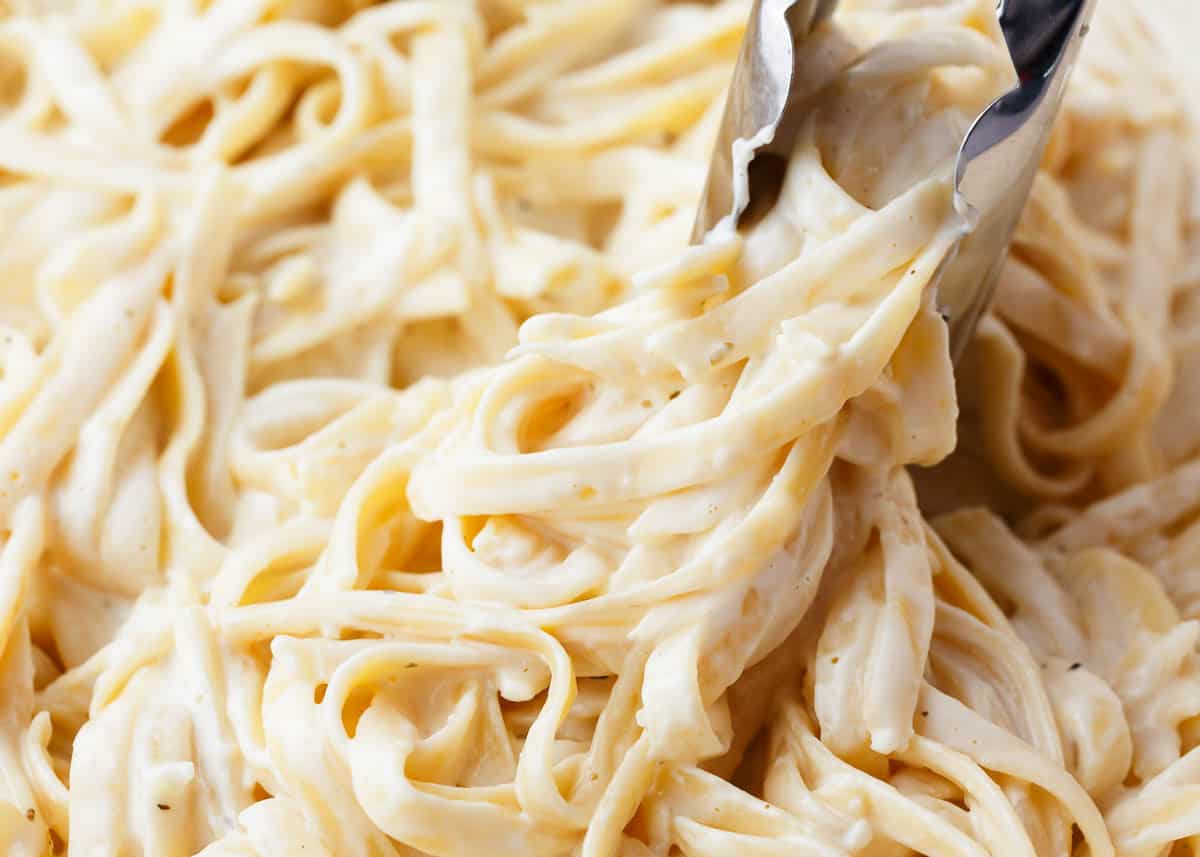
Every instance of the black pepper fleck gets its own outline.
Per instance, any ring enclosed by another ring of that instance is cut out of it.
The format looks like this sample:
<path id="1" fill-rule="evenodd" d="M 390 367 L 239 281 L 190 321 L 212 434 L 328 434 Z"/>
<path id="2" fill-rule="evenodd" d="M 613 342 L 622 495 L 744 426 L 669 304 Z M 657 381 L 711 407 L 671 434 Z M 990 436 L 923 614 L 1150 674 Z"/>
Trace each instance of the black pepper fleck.
<path id="1" fill-rule="evenodd" d="M 1073 671 L 1078 669 L 1083 665 L 1079 662 L 1075 662 L 1070 665 L 1069 670 Z"/>
<path id="2" fill-rule="evenodd" d="M 30 807 L 25 814 L 26 818 L 30 821 L 34 821 L 36 817 L 36 810 Z"/>
<path id="3" fill-rule="evenodd" d="M 164 811 L 169 811 L 171 808 L 169 804 L 161 803 L 155 804 L 159 810 Z"/>

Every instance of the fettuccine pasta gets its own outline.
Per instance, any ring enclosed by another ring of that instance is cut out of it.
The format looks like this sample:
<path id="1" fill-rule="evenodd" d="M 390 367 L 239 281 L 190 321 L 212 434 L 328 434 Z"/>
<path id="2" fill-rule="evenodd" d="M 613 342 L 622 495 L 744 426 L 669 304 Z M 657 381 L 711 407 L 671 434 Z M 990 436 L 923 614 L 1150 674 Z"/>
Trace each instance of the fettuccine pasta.
<path id="1" fill-rule="evenodd" d="M 0 852 L 11 857 L 776 857 L 1179 857 L 1200 854 L 1200 388 L 1200 18 L 1188 0 L 1102 0 L 989 315 L 960 366 L 951 366 L 935 275 L 969 225 L 951 202 L 953 153 L 972 119 L 1015 80 L 991 0 L 844 0 L 804 55 L 807 110 L 777 204 L 755 225 L 687 245 L 748 8 L 746 0 L 7 0 L 0 24 Z"/>

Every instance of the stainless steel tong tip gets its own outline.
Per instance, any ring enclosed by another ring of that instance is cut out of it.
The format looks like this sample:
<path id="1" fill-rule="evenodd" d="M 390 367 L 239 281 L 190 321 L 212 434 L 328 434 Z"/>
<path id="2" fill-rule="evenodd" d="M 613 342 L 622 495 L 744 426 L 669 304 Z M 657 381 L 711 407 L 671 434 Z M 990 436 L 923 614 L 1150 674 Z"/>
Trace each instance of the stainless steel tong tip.
<path id="1" fill-rule="evenodd" d="M 972 124 L 958 152 L 955 175 L 955 205 L 967 218 L 971 229 L 959 243 L 956 253 L 943 265 L 938 284 L 939 306 L 949 320 L 952 356 L 958 359 L 992 297 L 1015 227 L 1031 190 L 1096 0 L 1003 0 L 999 10 L 1000 25 L 1017 74 L 1017 85 L 994 101 Z"/>
<path id="2" fill-rule="evenodd" d="M 759 189 L 752 186 L 751 166 L 759 167 L 771 160 L 760 155 L 773 155 L 777 161 L 790 155 L 790 142 L 776 138 L 794 94 L 796 52 L 811 32 L 832 15 L 838 0 L 754 0 L 729 90 L 723 118 L 693 230 L 693 242 L 700 242 L 715 227 L 734 228 Z"/>
<path id="3" fill-rule="evenodd" d="M 937 276 L 938 303 L 950 326 L 951 353 L 957 360 L 990 300 L 1021 211 L 1027 199 L 1096 0 L 1001 0 L 998 7 L 999 22 L 1017 74 L 1017 85 L 996 100 L 974 121 L 958 150 L 955 171 L 955 206 L 966 218 L 968 229 Z M 792 113 L 805 108 L 796 94 L 804 88 L 796 73 L 798 53 L 810 35 L 834 13 L 838 0 L 755 0 L 731 83 L 723 119 L 693 231 L 693 241 L 699 242 L 715 229 L 735 229 L 750 208 L 758 206 L 760 195 L 777 191 L 793 141 L 785 131 L 799 127 L 799 118 Z"/>

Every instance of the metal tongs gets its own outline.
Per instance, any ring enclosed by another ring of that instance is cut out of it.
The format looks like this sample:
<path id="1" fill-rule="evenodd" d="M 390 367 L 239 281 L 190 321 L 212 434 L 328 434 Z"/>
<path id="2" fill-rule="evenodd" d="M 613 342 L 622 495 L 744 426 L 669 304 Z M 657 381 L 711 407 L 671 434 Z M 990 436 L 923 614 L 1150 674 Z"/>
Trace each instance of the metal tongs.
<path id="1" fill-rule="evenodd" d="M 943 264 L 938 281 L 938 306 L 949 321 L 951 353 L 957 360 L 990 300 L 1020 214 L 1028 196 L 1096 0 L 999 0 L 999 22 L 1019 79 L 1015 88 L 996 99 L 974 122 L 957 152 L 954 204 L 970 226 L 953 256 Z M 754 0 L 693 234 L 698 243 L 715 228 L 735 228 L 757 199 L 775 193 L 800 120 L 805 83 L 797 72 L 805 40 L 832 16 L 838 0 Z"/>

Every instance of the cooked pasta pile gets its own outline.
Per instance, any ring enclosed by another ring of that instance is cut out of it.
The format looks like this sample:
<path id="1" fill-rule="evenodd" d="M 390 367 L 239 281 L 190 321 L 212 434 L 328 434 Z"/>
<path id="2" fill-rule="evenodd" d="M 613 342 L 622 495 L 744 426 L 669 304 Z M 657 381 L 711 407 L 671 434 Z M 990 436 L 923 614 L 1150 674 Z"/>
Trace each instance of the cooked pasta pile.
<path id="1" fill-rule="evenodd" d="M 0 23 L 0 852 L 11 857 L 1185 857 L 1200 854 L 1200 20 L 1186 0 L 1103 0 L 991 312 L 956 375 L 938 310 L 934 272 L 964 230 L 949 198 L 953 153 L 971 119 L 1014 79 L 990 0 L 844 0 L 803 70 L 815 94 L 777 206 L 744 233 L 686 245 L 749 4 L 657 0 L 9 0 Z M 931 465 L 918 501 L 909 465 Z"/>

